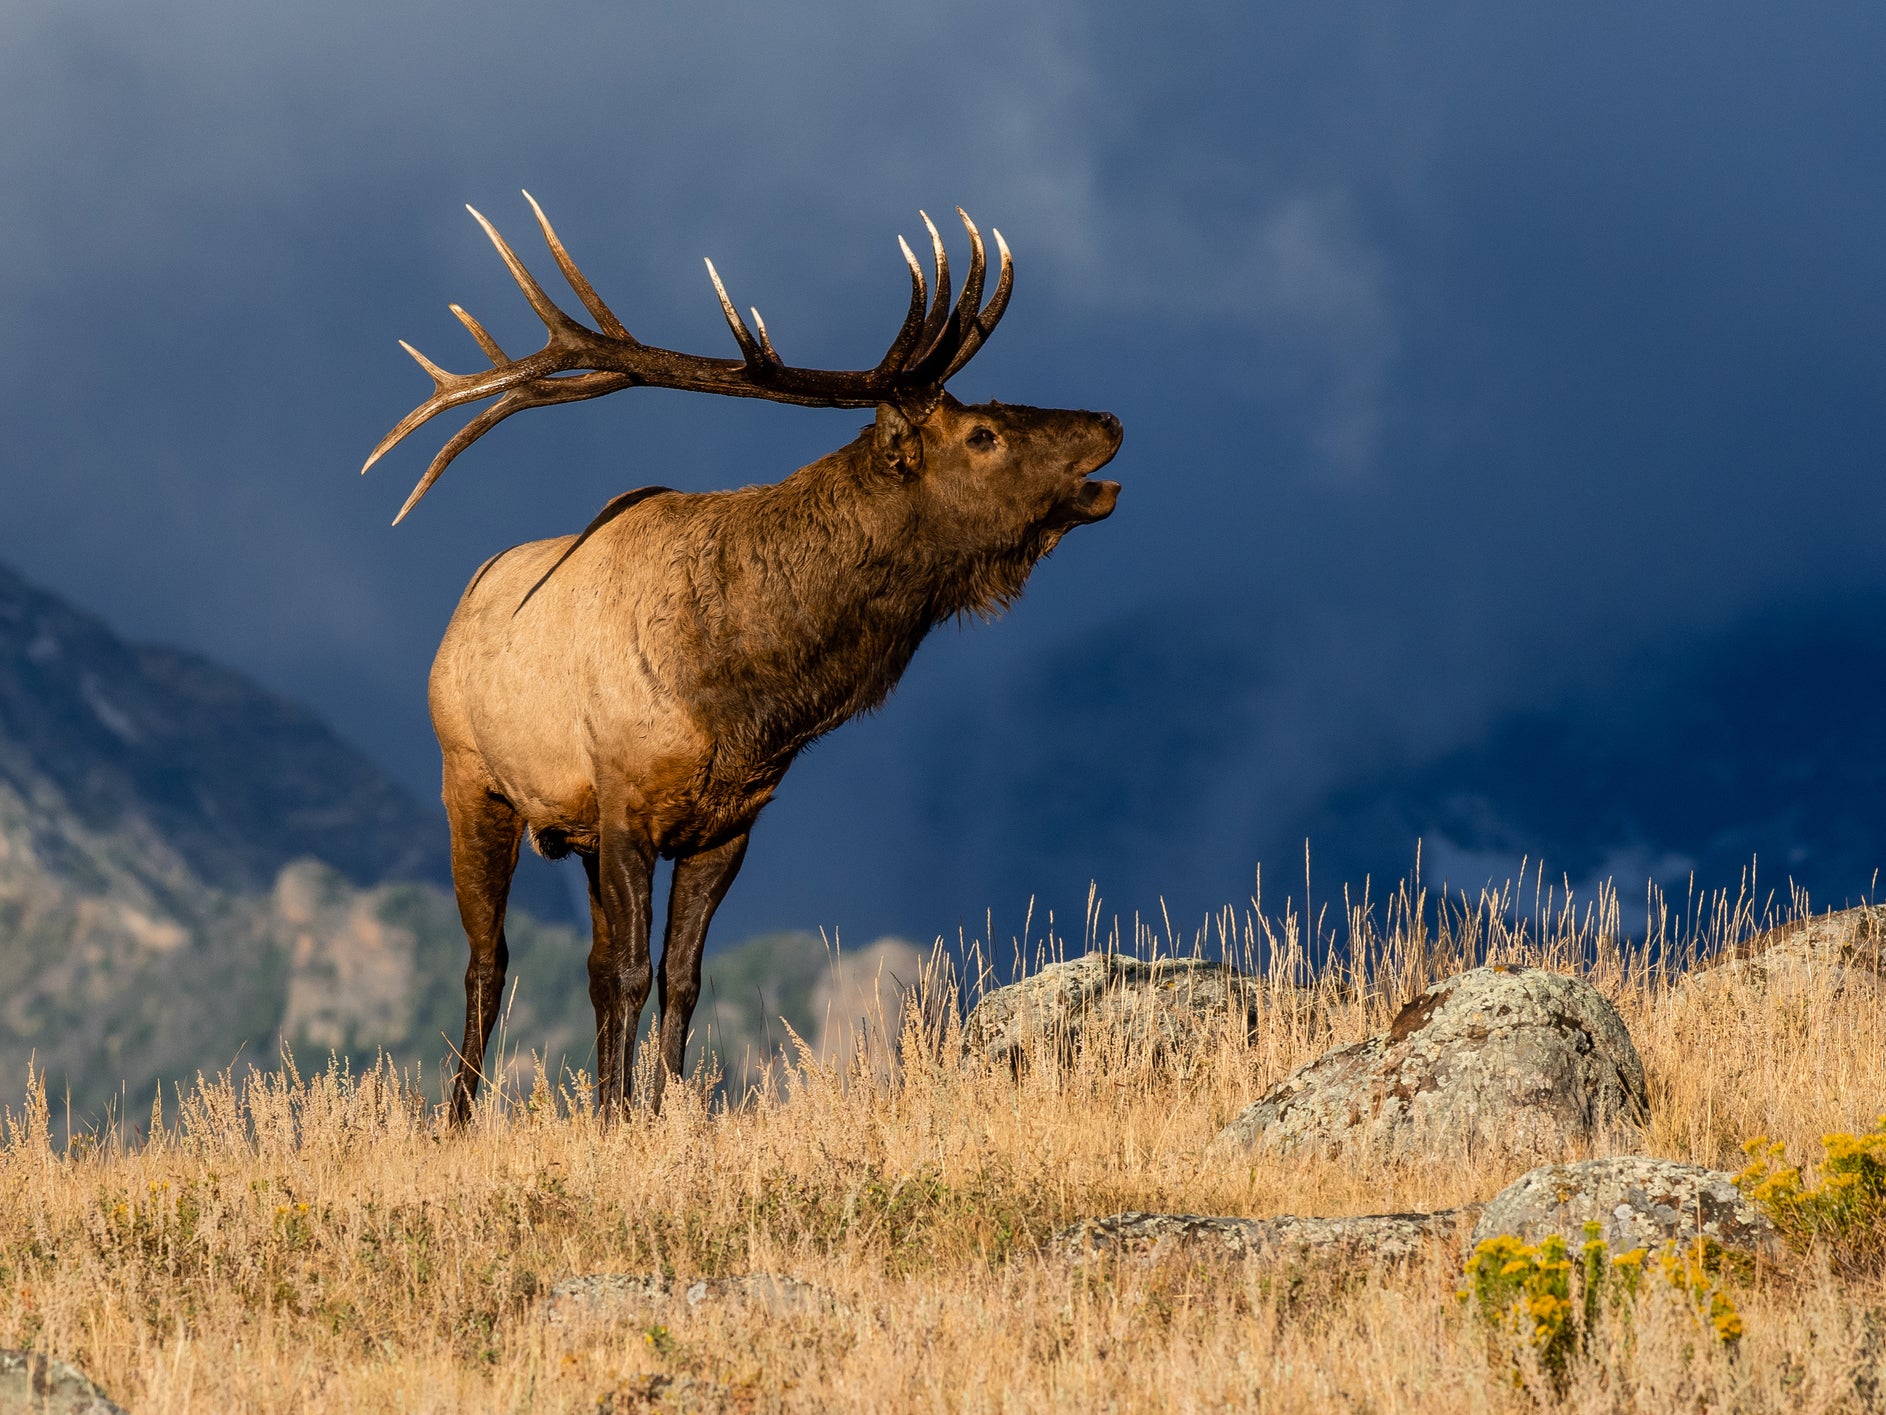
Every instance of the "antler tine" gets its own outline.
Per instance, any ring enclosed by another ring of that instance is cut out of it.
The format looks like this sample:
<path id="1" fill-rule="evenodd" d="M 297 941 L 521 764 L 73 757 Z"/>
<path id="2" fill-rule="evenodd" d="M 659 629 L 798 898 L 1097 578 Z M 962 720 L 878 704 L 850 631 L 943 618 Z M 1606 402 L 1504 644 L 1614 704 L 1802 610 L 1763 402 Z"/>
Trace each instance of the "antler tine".
<path id="1" fill-rule="evenodd" d="M 374 448 L 361 468 L 361 474 L 365 475 L 383 456 L 413 431 L 453 404 L 441 395 L 435 395 L 411 411 L 394 426 Z"/>
<path id="2" fill-rule="evenodd" d="M 427 373 L 435 382 L 435 393 L 403 417 L 375 447 L 361 469 L 362 476 L 383 456 L 414 430 L 445 410 L 497 390 L 493 388 L 477 391 L 471 386 L 490 376 L 451 374 L 435 364 L 408 342 L 400 339 L 399 344 Z"/>
<path id="3" fill-rule="evenodd" d="M 392 522 L 396 527 L 418 503 L 456 457 L 492 427 L 517 412 L 530 408 L 598 397 L 632 385 L 635 381 L 631 374 L 594 372 L 562 378 L 538 379 L 509 391 L 463 426 L 438 452 Z M 411 430 L 403 424 L 388 436 L 387 447 Z M 418 418 L 421 408 L 407 419 L 415 426 L 442 409 L 435 409 Z"/>
<path id="4" fill-rule="evenodd" d="M 1012 294 L 1014 274 L 1011 252 L 999 230 L 992 227 L 992 235 L 997 245 L 1000 258 L 1000 266 L 997 286 L 978 318 L 978 326 L 981 338 L 986 339 L 1003 316 Z"/>
<path id="5" fill-rule="evenodd" d="M 507 394 L 470 421 L 449 440 L 435 457 L 390 524 L 397 526 L 433 486 L 454 458 L 486 431 L 523 405 L 511 406 L 514 394 Z"/>
<path id="6" fill-rule="evenodd" d="M 765 354 L 739 315 L 728 295 L 711 259 L 706 259 L 705 264 L 718 297 L 723 314 L 747 364 L 756 365 L 765 362 Z"/>
<path id="7" fill-rule="evenodd" d="M 496 248 L 527 300 L 553 337 L 563 331 L 584 332 L 546 294 L 535 279 L 491 223 L 478 211 L 468 205 L 467 209 L 482 227 Z"/>
<path id="8" fill-rule="evenodd" d="M 992 228 L 992 235 L 998 248 L 1000 263 L 997 285 L 987 304 L 973 319 L 961 346 L 941 375 L 939 382 L 947 382 L 978 350 L 999 322 L 1009 302 L 1013 286 L 1013 264 L 1010 251 L 998 229 Z"/>
<path id="9" fill-rule="evenodd" d="M 979 314 L 986 267 L 986 254 L 979 230 L 965 211 L 958 206 L 957 213 L 965 228 L 971 244 L 971 264 L 957 303 L 956 316 L 958 324 L 966 328 L 966 322 Z"/>
<path id="10" fill-rule="evenodd" d="M 756 307 L 749 307 L 757 333 L 759 345 L 768 363 L 777 364 L 781 362 L 771 343 L 763 318 Z"/>
<path id="11" fill-rule="evenodd" d="M 950 313 L 950 277 L 947 253 L 938 229 L 925 212 L 920 211 L 920 216 L 931 238 L 935 268 L 935 286 L 930 307 L 917 343 L 917 354 L 905 364 L 907 369 L 922 362 L 945 327 Z"/>
<path id="12" fill-rule="evenodd" d="M 542 209 L 526 189 L 523 194 L 533 211 L 548 245 L 565 279 L 605 334 L 632 344 L 637 342 L 603 301 L 569 255 Z"/>
<path id="13" fill-rule="evenodd" d="M 457 380 L 464 376 L 452 374 L 437 365 L 414 346 L 402 339 L 397 342 L 425 371 L 433 380 L 437 391 L 443 393 Z"/>
<path id="14" fill-rule="evenodd" d="M 500 346 L 477 319 L 455 302 L 448 307 L 471 334 L 495 367 L 510 361 Z"/>
<path id="15" fill-rule="evenodd" d="M 918 341 L 927 311 L 927 290 L 922 268 L 907 241 L 899 234 L 898 243 L 910 273 L 912 282 L 912 295 L 903 325 L 875 372 L 879 374 L 890 374 L 901 369 Z"/>

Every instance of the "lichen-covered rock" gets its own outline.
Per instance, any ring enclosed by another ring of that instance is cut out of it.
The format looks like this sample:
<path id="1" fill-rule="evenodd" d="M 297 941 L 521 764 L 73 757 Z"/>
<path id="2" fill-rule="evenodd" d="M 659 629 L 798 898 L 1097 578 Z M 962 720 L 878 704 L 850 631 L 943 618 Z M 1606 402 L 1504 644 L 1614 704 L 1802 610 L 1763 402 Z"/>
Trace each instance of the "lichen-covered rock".
<path id="1" fill-rule="evenodd" d="M 1530 967 L 1494 964 L 1434 983 L 1400 1011 L 1388 1032 L 1326 1054 L 1286 1077 L 1227 1126 L 1213 1143 L 1212 1152 L 1221 1159 L 1260 1148 L 1275 1154 L 1348 1152 L 1389 1160 L 1473 1151 L 1525 1158 L 1552 1158 L 1610 1131 L 1628 1134 L 1648 1116 L 1643 1066 L 1620 1016 L 1605 998 L 1582 980 Z"/>
<path id="2" fill-rule="evenodd" d="M 817 1315 L 841 1310 L 841 1304 L 819 1288 L 789 1276 L 761 1273 L 702 1279 L 668 1279 L 656 1274 L 605 1273 L 566 1278 L 553 1285 L 539 1302 L 538 1313 L 542 1320 L 554 1324 L 594 1319 L 617 1321 L 665 1321 L 707 1305 L 742 1308 L 773 1317 Z"/>
<path id="3" fill-rule="evenodd" d="M 1721 993 L 1743 989 L 1761 993 L 1796 992 L 1823 985 L 1837 991 L 1855 988 L 1880 989 L 1886 980 L 1886 905 L 1873 905 L 1815 916 L 1766 931 L 1685 976 L 1680 986 L 1684 994 Z"/>
<path id="4" fill-rule="evenodd" d="M 1375 1262 L 1394 1262 L 1410 1258 L 1435 1242 L 1457 1242 L 1461 1231 L 1478 1212 L 1478 1206 L 1438 1212 L 1336 1217 L 1281 1216 L 1264 1219 L 1131 1212 L 1077 1223 L 1054 1234 L 1049 1251 L 1074 1262 L 1109 1254 L 1156 1262 L 1175 1255 L 1296 1261 L 1337 1256 Z"/>
<path id="5" fill-rule="evenodd" d="M 0 1349 L 0 1415 L 126 1415 L 125 1411 L 77 1369 L 40 1353 Z"/>
<path id="6" fill-rule="evenodd" d="M 1613 1253 L 1690 1239 L 1699 1234 L 1737 1252 L 1766 1253 L 1776 1249 L 1777 1235 L 1766 1218 L 1742 1195 L 1729 1174 L 1686 1163 L 1625 1155 L 1542 1167 L 1523 1175 L 1484 1206 L 1470 1238 L 1475 1244 L 1500 1235 L 1512 1235 L 1533 1243 L 1555 1233 L 1574 1247 L 1584 1240 L 1585 1224 L 1596 1223 Z"/>
<path id="7" fill-rule="evenodd" d="M 1019 1071 L 1031 1054 L 1053 1055 L 1065 1062 L 1100 1038 L 1117 1039 L 1136 1057 L 1163 1063 L 1183 1061 L 1203 1043 L 1230 1033 L 1248 1040 L 1259 1028 L 1265 1006 L 1274 1004 L 1272 985 L 1222 964 L 1200 959 L 1164 958 L 1148 962 L 1113 953 L 1093 952 L 1078 958 L 1048 965 L 1028 977 L 984 995 L 966 1018 L 962 1040 L 966 1055 Z"/>

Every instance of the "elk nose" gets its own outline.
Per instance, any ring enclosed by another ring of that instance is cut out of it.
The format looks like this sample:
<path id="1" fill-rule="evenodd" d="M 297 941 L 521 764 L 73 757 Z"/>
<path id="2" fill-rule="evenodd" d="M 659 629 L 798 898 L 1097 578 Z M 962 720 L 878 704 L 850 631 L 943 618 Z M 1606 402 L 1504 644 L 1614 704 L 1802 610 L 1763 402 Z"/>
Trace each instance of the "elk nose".
<path id="1" fill-rule="evenodd" d="M 1098 414 L 1098 421 L 1102 430 L 1117 442 L 1122 437 L 1122 427 L 1119 419 L 1109 411 Z"/>

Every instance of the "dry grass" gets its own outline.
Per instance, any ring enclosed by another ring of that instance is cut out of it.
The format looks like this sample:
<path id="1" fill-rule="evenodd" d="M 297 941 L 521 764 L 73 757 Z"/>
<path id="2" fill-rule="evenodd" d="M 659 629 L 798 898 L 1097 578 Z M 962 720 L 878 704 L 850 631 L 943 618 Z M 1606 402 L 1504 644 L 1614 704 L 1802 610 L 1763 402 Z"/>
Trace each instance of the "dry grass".
<path id="1" fill-rule="evenodd" d="M 1291 913 L 1215 919 L 1211 940 L 1269 970 L 1273 1015 L 1254 1049 L 1228 1036 L 1182 1074 L 1141 1064 L 1131 1039 L 1013 1079 L 964 1071 L 909 1031 L 900 1057 L 865 1057 L 845 1076 L 805 1059 L 735 1106 L 710 1104 L 706 1078 L 671 1092 L 664 1114 L 607 1129 L 589 1113 L 580 1079 L 490 1098 L 468 1134 L 445 1134 L 419 1088 L 394 1075 L 271 1074 L 201 1082 L 139 1143 L 114 1132 L 59 1150 L 41 1096 L 9 1115 L 0 1161 L 0 1346 L 34 1346 L 75 1362 L 134 1410 L 628 1410 L 668 1406 L 765 1410 L 1517 1410 L 1560 1399 L 1489 1356 L 1481 1329 L 1456 1299 L 1457 1257 L 1398 1271 L 1281 1272 L 1258 1265 L 1066 1266 L 1040 1253 L 1046 1235 L 1077 1218 L 1135 1209 L 1254 1215 L 1432 1209 L 1486 1198 L 1514 1176 L 1506 1166 L 1454 1162 L 1380 1172 L 1315 1161 L 1214 1168 L 1202 1156 L 1215 1132 L 1272 1081 L 1329 1046 L 1368 1035 L 1421 982 L 1488 958 L 1580 971 L 1620 1005 L 1644 1058 L 1653 1094 L 1650 1153 L 1737 1168 L 1743 1139 L 1762 1133 L 1811 1154 L 1822 1132 L 1866 1128 L 1886 1104 L 1886 1023 L 1876 998 L 1811 989 L 1771 1001 L 1749 993 L 1688 997 L 1668 987 L 1672 970 L 1753 930 L 1758 920 L 1731 901 L 1681 922 L 1654 912 L 1650 941 L 1624 942 L 1615 899 L 1575 909 L 1553 894 L 1509 891 L 1447 909 L 1408 895 L 1348 912 L 1341 967 Z M 1736 1352 L 1701 1341 L 1681 1304 L 1650 1302 L 1579 1365 L 1562 1400 L 1568 1410 L 1860 1410 L 1886 1400 L 1886 1291 L 1807 1260 L 1748 1279 L 1735 1293 L 1748 1330 Z M 710 1276 L 756 1270 L 793 1273 L 843 1303 L 827 1315 L 779 1318 L 705 1307 L 664 1326 L 547 1325 L 532 1316 L 535 1297 L 560 1277 L 604 1270 Z"/>

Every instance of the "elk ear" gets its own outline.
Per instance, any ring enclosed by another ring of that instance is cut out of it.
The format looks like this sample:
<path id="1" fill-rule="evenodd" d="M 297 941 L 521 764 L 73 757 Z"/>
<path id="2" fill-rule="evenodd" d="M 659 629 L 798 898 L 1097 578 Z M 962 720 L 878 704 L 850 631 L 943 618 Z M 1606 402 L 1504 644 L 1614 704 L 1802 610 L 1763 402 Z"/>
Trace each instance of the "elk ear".
<path id="1" fill-rule="evenodd" d="M 920 425 L 911 421 L 894 404 L 882 403 L 877 406 L 874 438 L 876 450 L 886 466 L 907 477 L 916 475 L 922 468 L 923 452 Z"/>

